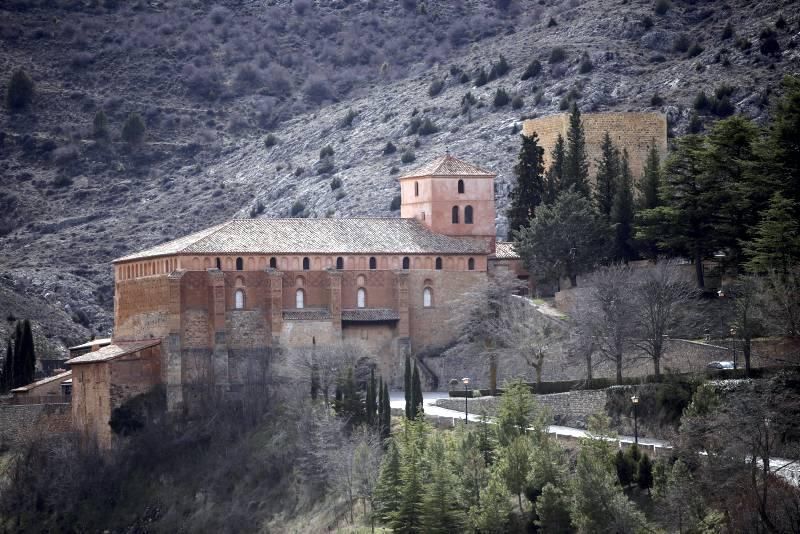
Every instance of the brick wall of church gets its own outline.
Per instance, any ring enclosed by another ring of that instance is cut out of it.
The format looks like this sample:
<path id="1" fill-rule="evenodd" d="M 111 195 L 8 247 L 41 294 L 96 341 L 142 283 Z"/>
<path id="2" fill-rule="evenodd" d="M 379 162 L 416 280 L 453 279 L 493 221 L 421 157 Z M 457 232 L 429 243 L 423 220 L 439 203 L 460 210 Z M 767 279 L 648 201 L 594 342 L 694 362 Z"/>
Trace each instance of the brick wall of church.
<path id="1" fill-rule="evenodd" d="M 164 337 L 168 332 L 167 320 L 169 305 L 169 293 L 167 275 L 156 275 L 142 278 L 117 281 L 115 297 L 115 315 L 114 336 L 115 340 L 137 340 Z"/>

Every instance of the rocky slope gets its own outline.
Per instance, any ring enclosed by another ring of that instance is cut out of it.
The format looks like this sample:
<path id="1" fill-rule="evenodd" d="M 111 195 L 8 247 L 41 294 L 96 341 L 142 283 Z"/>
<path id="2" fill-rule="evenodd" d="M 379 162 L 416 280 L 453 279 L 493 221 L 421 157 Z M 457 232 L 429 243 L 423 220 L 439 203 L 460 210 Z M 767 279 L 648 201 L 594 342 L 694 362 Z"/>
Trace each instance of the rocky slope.
<path id="1" fill-rule="evenodd" d="M 659 15 L 651 1 L 512 1 L 506 11 L 492 2 L 296 2 L 132 3 L 119 8 L 68 1 L 41 7 L 21 2 L 0 7 L 3 72 L 24 66 L 38 85 L 32 109 L 16 113 L 0 110 L 0 276 L 0 313 L 31 317 L 56 344 L 110 331 L 113 296 L 110 259 L 233 217 L 387 215 L 399 189 L 395 177 L 447 151 L 498 173 L 498 234 L 505 234 L 503 211 L 511 184 L 521 119 L 556 112 L 573 98 L 584 111 L 656 109 L 667 113 L 672 134 L 687 132 L 697 92 L 728 94 L 735 110 L 761 120 L 768 115 L 770 98 L 783 74 L 799 72 L 799 15 L 790 2 L 660 2 L 667 10 Z M 141 112 L 148 129 L 145 145 L 131 149 L 119 140 L 118 130 L 129 112 Z M 476 88 L 476 70 L 488 71 L 503 55 L 512 69 L 505 75 Z M 100 108 L 109 116 L 111 142 L 92 139 L 91 120 Z M 522 105 L 493 106 L 498 88 L 522 99 Z M 521 76 L 533 59 L 541 61 L 541 72 L 525 81 Z M 771 39 L 779 44 L 779 53 L 762 54 L 762 45 Z M 437 131 L 422 135 L 418 126 L 429 118 Z M 565 60 L 550 63 L 555 47 L 565 51 Z M 712 112 L 698 112 L 701 123 L 715 120 Z M 321 160 L 320 151 L 329 145 L 334 154 Z M 268 131 L 276 144 L 265 146 Z M 384 154 L 389 141 L 397 151 Z M 35 310 L 21 306 L 36 301 Z M 336 177 L 343 187 L 331 188 Z"/>

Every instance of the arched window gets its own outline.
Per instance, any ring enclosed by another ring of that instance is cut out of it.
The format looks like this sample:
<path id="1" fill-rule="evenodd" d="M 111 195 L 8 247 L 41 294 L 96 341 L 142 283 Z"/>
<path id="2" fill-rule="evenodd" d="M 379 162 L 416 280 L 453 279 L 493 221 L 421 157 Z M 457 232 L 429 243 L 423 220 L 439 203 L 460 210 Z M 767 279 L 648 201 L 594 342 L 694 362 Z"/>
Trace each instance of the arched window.
<path id="1" fill-rule="evenodd" d="M 243 259 L 240 257 L 236 259 L 236 270 L 240 271 L 243 270 Z"/>
<path id="2" fill-rule="evenodd" d="M 474 258 L 469 258 L 468 261 L 468 270 L 472 271 L 473 270 L 475 269 L 475 262 Z"/>
<path id="3" fill-rule="evenodd" d="M 459 194 L 463 194 L 465 191 L 464 185 L 464 181 L 461 179 L 459 179 L 458 182 L 458 192 Z"/>
<path id="4" fill-rule="evenodd" d="M 218 270 L 222 270 L 222 265 L 221 260 L 218 256 L 215 261 L 216 265 L 216 267 Z"/>
<path id="5" fill-rule="evenodd" d="M 363 288 L 358 288 L 357 293 L 357 307 L 360 308 L 365 308 L 366 306 L 366 292 L 365 288 L 361 287 Z"/>
<path id="6" fill-rule="evenodd" d="M 429 287 L 425 287 L 423 290 L 423 307 L 427 308 L 432 307 L 432 289 Z"/>
<path id="7" fill-rule="evenodd" d="M 457 206 L 453 206 L 451 211 L 452 213 L 452 223 L 454 224 L 458 224 L 459 222 L 459 207 Z"/>
<path id="8" fill-rule="evenodd" d="M 410 269 L 410 261 L 409 257 L 404 257 L 402 261 L 402 269 L 406 270 Z"/>
<path id="9" fill-rule="evenodd" d="M 465 207 L 464 216 L 464 220 L 465 224 L 473 224 L 473 210 L 472 206 L 467 206 Z"/>
<path id="10" fill-rule="evenodd" d="M 435 261 L 435 269 L 438 270 L 442 270 L 442 259 L 441 257 L 437 257 Z"/>
<path id="11" fill-rule="evenodd" d="M 304 290 L 302 289 L 297 289 L 296 292 L 296 306 L 295 304 L 296 309 L 303 309 L 304 307 Z"/>
<path id="12" fill-rule="evenodd" d="M 309 270 L 310 268 L 310 260 L 308 257 L 304 257 L 303 260 L 302 265 L 303 270 Z"/>
<path id="13" fill-rule="evenodd" d="M 234 295 L 235 297 L 235 309 L 244 309 L 245 303 L 245 292 L 241 289 L 236 290 Z"/>
<path id="14" fill-rule="evenodd" d="M 419 196 L 419 183 L 417 182 L 414 183 L 415 192 L 415 196 Z"/>
<path id="15" fill-rule="evenodd" d="M 270 268 L 277 269 L 277 258 L 273 257 L 271 257 L 269 261 L 269 264 Z"/>
<path id="16" fill-rule="evenodd" d="M 370 257 L 369 260 L 369 269 L 371 270 L 375 270 L 377 267 L 377 262 L 375 257 Z"/>
<path id="17" fill-rule="evenodd" d="M 336 262 L 336 269 L 339 270 L 343 270 L 344 268 L 344 261 L 342 257 L 337 257 Z"/>

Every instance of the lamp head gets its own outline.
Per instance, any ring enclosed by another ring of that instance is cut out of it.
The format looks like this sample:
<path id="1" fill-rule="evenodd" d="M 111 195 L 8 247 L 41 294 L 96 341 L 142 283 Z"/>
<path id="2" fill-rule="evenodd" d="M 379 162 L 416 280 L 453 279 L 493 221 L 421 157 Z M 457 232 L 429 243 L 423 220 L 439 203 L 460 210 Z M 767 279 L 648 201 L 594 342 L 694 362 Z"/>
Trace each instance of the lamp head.
<path id="1" fill-rule="evenodd" d="M 462 381 L 465 386 L 469 385 L 470 381 L 470 378 L 466 377 L 462 378 Z"/>
<path id="2" fill-rule="evenodd" d="M 639 399 L 638 395 L 635 395 L 635 394 L 631 396 L 631 402 L 634 404 L 638 404 L 639 400 Z"/>

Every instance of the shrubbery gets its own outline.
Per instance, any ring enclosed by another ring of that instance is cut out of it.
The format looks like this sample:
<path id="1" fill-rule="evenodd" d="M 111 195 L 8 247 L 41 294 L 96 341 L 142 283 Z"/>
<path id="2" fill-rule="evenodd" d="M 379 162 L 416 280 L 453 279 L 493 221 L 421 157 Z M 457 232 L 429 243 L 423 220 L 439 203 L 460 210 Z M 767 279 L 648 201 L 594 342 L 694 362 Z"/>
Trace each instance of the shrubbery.
<path id="1" fill-rule="evenodd" d="M 123 126 L 121 135 L 122 139 L 130 145 L 138 145 L 143 142 L 146 131 L 144 122 L 138 113 L 130 113 Z"/>
<path id="2" fill-rule="evenodd" d="M 33 81 L 27 73 L 21 69 L 17 69 L 12 75 L 9 81 L 6 94 L 6 102 L 8 107 L 13 110 L 18 110 L 30 106 L 33 100 L 35 87 Z"/>
<path id="3" fill-rule="evenodd" d="M 554 47 L 551 51 L 548 61 L 551 64 L 555 64 L 563 62 L 567 58 L 567 54 L 565 50 L 561 47 Z"/>
<path id="4" fill-rule="evenodd" d="M 521 77 L 522 80 L 526 80 L 538 76 L 542 69 L 541 64 L 538 60 L 534 59 L 527 66 Z"/>

